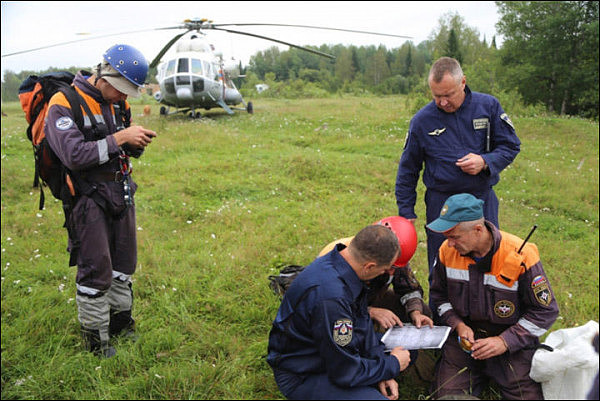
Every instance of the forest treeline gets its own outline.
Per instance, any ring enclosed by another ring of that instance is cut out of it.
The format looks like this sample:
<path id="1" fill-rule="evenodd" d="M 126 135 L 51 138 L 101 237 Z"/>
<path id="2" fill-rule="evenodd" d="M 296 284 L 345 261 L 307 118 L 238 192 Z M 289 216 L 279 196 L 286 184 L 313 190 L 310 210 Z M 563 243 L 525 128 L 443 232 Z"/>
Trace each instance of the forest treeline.
<path id="1" fill-rule="evenodd" d="M 546 2 L 526 1 L 497 1 L 499 19 L 495 30 L 504 37 L 501 46 L 497 46 L 495 37 L 481 39 L 478 30 L 469 26 L 458 13 L 449 13 L 440 18 L 438 25 L 427 40 L 417 44 L 408 41 L 398 48 L 388 49 L 384 46 L 364 46 L 322 45 L 315 49 L 336 56 L 335 61 L 295 48 L 283 52 L 275 46 L 251 56 L 248 66 L 242 66 L 243 79 L 236 83 L 245 96 L 316 97 L 345 93 L 356 95 L 379 95 L 410 94 L 417 98 L 416 104 L 423 104 L 430 99 L 426 78 L 432 62 L 443 55 L 459 59 L 471 90 L 489 93 L 516 104 L 543 110 L 552 113 L 598 119 L 599 101 L 598 66 L 599 52 L 599 3 L 595 1 L 550 1 Z M 17 86 L 31 71 L 17 74 L 7 71 L 2 86 L 2 100 L 16 100 Z M 266 83 L 270 89 L 259 95 L 255 88 L 259 83 Z M 151 81 L 155 74 L 150 73 Z"/>

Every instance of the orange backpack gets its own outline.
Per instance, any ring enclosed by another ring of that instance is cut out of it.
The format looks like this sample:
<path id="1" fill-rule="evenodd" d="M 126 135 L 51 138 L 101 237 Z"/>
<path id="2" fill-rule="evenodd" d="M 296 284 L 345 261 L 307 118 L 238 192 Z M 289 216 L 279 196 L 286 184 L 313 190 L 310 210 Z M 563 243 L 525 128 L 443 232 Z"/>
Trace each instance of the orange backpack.
<path id="1" fill-rule="evenodd" d="M 81 130 L 83 126 L 83 117 L 78 94 L 71 84 L 74 78 L 72 73 L 65 71 L 48 73 L 40 76 L 32 75 L 23 81 L 19 88 L 19 99 L 27 121 L 29 125 L 27 129 L 27 137 L 32 142 L 35 162 L 35 169 L 33 187 L 40 187 L 40 196 L 39 209 L 43 210 L 45 198 L 42 187 L 47 185 L 55 198 L 65 201 L 67 186 L 67 178 L 66 169 L 49 145 L 44 132 L 46 114 L 49 100 L 56 92 L 61 91 L 69 102 L 74 116 L 75 122 Z M 38 183 L 41 178 L 42 184 Z"/>

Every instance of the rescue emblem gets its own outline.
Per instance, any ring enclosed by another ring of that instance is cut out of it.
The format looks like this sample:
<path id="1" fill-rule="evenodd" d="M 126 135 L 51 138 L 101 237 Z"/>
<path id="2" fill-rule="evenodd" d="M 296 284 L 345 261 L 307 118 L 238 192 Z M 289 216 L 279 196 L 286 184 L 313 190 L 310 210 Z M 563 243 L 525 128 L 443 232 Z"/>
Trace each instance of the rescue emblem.
<path id="1" fill-rule="evenodd" d="M 474 130 L 485 129 L 488 127 L 489 122 L 488 118 L 479 118 L 473 120 L 473 126 Z"/>
<path id="2" fill-rule="evenodd" d="M 440 128 L 436 129 L 433 131 L 428 133 L 428 135 L 433 136 L 438 136 L 444 132 L 445 132 L 446 128 L 444 127 L 445 128 Z"/>
<path id="3" fill-rule="evenodd" d="M 447 212 L 448 210 L 448 206 L 446 203 L 441 210 L 440 215 L 440 216 L 444 216 Z"/>
<path id="4" fill-rule="evenodd" d="M 506 113 L 503 113 L 500 117 L 500 119 L 507 123 L 513 130 L 515 129 L 512 122 Z"/>
<path id="5" fill-rule="evenodd" d="M 69 129 L 73 126 L 74 122 L 70 117 L 64 116 L 55 121 L 55 125 L 58 130 L 67 130 Z"/>
<path id="6" fill-rule="evenodd" d="M 494 312 L 498 317 L 503 318 L 507 318 L 511 316 L 512 316 L 515 311 L 515 305 L 511 302 L 507 300 L 502 300 L 497 302 L 494 306 Z"/>
<path id="7" fill-rule="evenodd" d="M 531 284 L 532 290 L 536 299 L 541 305 L 546 306 L 550 305 L 552 299 L 552 295 L 550 291 L 548 283 L 545 277 L 540 274 L 533 279 Z"/>
<path id="8" fill-rule="evenodd" d="M 352 339 L 353 325 L 352 321 L 348 319 L 337 320 L 334 324 L 333 331 L 333 336 L 335 343 L 342 347 L 350 343 Z"/>

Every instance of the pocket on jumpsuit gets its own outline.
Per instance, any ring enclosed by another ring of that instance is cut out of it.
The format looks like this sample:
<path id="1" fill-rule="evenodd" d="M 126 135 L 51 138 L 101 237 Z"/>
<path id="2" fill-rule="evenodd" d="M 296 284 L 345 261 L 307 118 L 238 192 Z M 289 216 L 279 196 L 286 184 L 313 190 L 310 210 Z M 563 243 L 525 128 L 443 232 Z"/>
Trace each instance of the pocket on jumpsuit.
<path id="1" fill-rule="evenodd" d="M 107 213 L 112 216 L 119 216 L 127 207 L 125 200 L 124 186 L 122 182 L 110 181 L 108 182 L 103 182 L 98 184 L 97 189 L 98 194 L 105 200 Z M 133 189 L 132 194 L 133 196 Z"/>

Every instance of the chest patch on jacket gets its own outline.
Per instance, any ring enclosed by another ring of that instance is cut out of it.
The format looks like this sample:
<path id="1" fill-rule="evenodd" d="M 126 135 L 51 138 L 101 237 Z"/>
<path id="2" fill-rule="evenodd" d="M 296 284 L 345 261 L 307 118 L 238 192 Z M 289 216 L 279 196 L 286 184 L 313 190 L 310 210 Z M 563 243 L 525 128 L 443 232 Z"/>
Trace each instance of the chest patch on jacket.
<path id="1" fill-rule="evenodd" d="M 350 343 L 352 339 L 353 325 L 352 321 L 348 319 L 337 320 L 334 324 L 333 331 L 333 336 L 335 343 L 342 347 Z"/>
<path id="2" fill-rule="evenodd" d="M 429 136 L 438 136 L 445 132 L 446 128 L 444 127 L 445 128 L 440 128 L 436 129 L 433 131 L 428 133 Z"/>
<path id="3" fill-rule="evenodd" d="M 537 301 L 543 306 L 547 306 L 551 303 L 552 299 L 552 295 L 549 288 L 548 283 L 545 277 L 541 275 L 537 275 L 532 281 L 531 285 L 533 293 Z"/>
<path id="4" fill-rule="evenodd" d="M 487 118 L 479 118 L 473 120 L 473 126 L 474 130 L 485 129 L 488 127 L 489 121 Z"/>
<path id="5" fill-rule="evenodd" d="M 507 300 L 502 300 L 497 302 L 494 306 L 494 312 L 498 317 L 503 318 L 507 318 L 511 316 L 515 311 L 515 305 L 511 302 Z"/>

